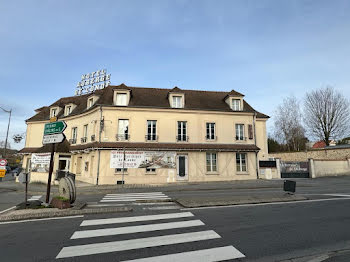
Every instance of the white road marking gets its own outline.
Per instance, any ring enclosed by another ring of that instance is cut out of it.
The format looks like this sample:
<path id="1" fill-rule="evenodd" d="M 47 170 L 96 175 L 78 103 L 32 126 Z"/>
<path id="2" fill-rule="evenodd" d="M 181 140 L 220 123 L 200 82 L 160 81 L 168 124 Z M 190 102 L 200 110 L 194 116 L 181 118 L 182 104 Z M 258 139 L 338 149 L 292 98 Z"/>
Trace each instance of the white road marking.
<path id="1" fill-rule="evenodd" d="M 2 224 L 12 224 L 16 223 L 33 222 L 39 221 L 52 220 L 66 219 L 75 218 L 80 218 L 85 216 L 83 215 L 77 215 L 75 216 L 56 217 L 48 218 L 32 219 L 28 220 L 12 221 L 0 222 L 0 226 Z"/>
<path id="2" fill-rule="evenodd" d="M 177 206 L 157 206 L 155 207 L 144 207 L 143 210 L 165 210 L 178 209 L 181 207 Z"/>
<path id="3" fill-rule="evenodd" d="M 106 194 L 106 196 L 121 196 L 136 195 L 165 195 L 161 192 L 146 192 L 144 193 L 127 193 L 111 194 Z"/>
<path id="4" fill-rule="evenodd" d="M 89 204 L 86 206 L 91 207 L 101 207 L 116 206 L 124 206 L 127 204 L 119 204 L 113 203 L 115 204 L 111 203 L 113 204 Z"/>
<path id="5" fill-rule="evenodd" d="M 166 198 L 170 198 L 167 196 L 134 196 L 118 197 L 112 197 L 108 196 L 110 197 L 103 197 L 103 199 L 151 199 Z"/>
<path id="6" fill-rule="evenodd" d="M 232 246 L 226 246 L 224 247 L 213 248 L 187 252 L 165 255 L 132 260 L 128 260 L 123 262 L 163 262 L 180 261 L 203 262 L 213 262 L 225 260 L 242 258 L 246 256 Z"/>
<path id="7" fill-rule="evenodd" d="M 37 196 L 33 196 L 29 199 L 27 200 L 29 201 L 34 200 L 38 200 L 43 196 L 41 195 Z"/>
<path id="8" fill-rule="evenodd" d="M 350 194 L 322 194 L 328 196 L 343 197 L 350 197 Z"/>
<path id="9" fill-rule="evenodd" d="M 0 214 L 4 213 L 13 209 L 17 207 L 15 206 L 12 207 L 1 211 L 0 210 Z"/>
<path id="10" fill-rule="evenodd" d="M 130 199 L 104 199 L 99 202 L 125 202 L 129 201 L 130 202 L 140 200 L 157 200 L 154 198 L 145 198 L 147 199 L 141 198 L 134 198 Z M 163 200 L 170 200 L 170 198 L 160 198 Z"/>
<path id="11" fill-rule="evenodd" d="M 71 239 L 89 238 L 96 237 L 115 235 L 127 234 L 144 232 L 157 231 L 171 229 L 183 228 L 199 226 L 203 226 L 204 224 L 201 220 L 191 220 L 189 221 L 173 222 L 145 225 L 131 226 L 116 228 L 111 228 L 92 230 L 77 231 L 72 235 Z"/>
<path id="12" fill-rule="evenodd" d="M 80 256 L 113 252 L 129 250 L 152 247 L 191 242 L 205 240 L 221 238 L 216 232 L 212 230 L 204 231 L 189 233 L 177 234 L 161 236 L 144 238 L 134 239 L 130 240 L 116 241 L 101 243 L 81 245 L 74 246 L 68 247 L 64 247 L 57 256 L 56 258 L 63 258 Z"/>
<path id="13" fill-rule="evenodd" d="M 207 209 L 224 208 L 230 208 L 249 207 L 259 206 L 274 205 L 294 204 L 304 203 L 315 202 L 334 201 L 346 200 L 350 200 L 350 196 L 349 198 L 333 198 L 323 199 L 303 200 L 294 201 L 284 202 L 274 202 L 268 203 L 248 204 L 241 204 L 233 205 L 215 206 L 203 207 L 185 208 L 181 209 L 182 211 L 193 210 Z"/>
<path id="14" fill-rule="evenodd" d="M 131 203 L 131 205 L 174 205 L 174 202 L 153 202 L 151 203 Z"/>
<path id="15" fill-rule="evenodd" d="M 129 217 L 109 218 L 104 219 L 86 220 L 83 221 L 80 226 L 84 226 L 103 225 L 109 224 L 126 223 L 132 222 L 149 221 L 154 220 L 171 219 L 189 217 L 195 216 L 190 212 L 182 212 L 180 213 L 173 213 L 154 215 L 137 216 Z"/>

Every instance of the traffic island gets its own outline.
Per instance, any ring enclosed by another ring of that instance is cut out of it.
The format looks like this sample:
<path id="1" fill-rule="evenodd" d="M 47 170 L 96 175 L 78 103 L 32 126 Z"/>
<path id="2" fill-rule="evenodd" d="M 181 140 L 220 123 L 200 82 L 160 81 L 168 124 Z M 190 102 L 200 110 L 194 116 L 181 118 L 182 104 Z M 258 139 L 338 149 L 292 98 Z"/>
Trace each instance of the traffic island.
<path id="1" fill-rule="evenodd" d="M 225 206 L 232 205 L 255 204 L 267 203 L 282 202 L 288 202 L 295 201 L 308 200 L 308 198 L 301 196 L 288 194 L 284 194 L 266 195 L 242 196 L 236 196 L 214 197 L 207 197 L 203 198 L 203 197 L 198 198 L 194 197 L 189 197 L 179 198 L 175 200 L 178 204 L 186 208 L 208 207 L 213 206 Z"/>

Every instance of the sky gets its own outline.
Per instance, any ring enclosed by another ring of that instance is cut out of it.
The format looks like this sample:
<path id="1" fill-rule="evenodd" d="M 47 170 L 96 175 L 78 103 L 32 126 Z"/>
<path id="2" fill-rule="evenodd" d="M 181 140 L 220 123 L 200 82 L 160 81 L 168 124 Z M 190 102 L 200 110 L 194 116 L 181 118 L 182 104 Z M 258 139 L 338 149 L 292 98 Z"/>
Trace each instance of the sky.
<path id="1" fill-rule="evenodd" d="M 112 85 L 124 84 L 132 86 L 170 88 L 177 86 L 183 89 L 226 91 L 235 90 L 244 94 L 246 99 L 255 109 L 273 117 L 274 111 L 283 98 L 292 95 L 301 100 L 308 91 L 328 86 L 332 86 L 350 99 L 350 15 L 350 1 L 294 0 L 285 1 L 249 0 L 206 0 L 182 1 L 169 0 L 147 1 L 127 0 L 123 1 L 91 0 L 30 1 L 0 0 L 0 106 L 13 111 L 9 135 L 11 146 L 18 149 L 24 147 L 24 141 L 15 145 L 11 136 L 26 132 L 25 120 L 35 114 L 34 109 L 51 104 L 60 98 L 74 95 L 75 88 L 82 74 L 105 68 L 111 75 Z M 0 109 L 0 141 L 5 140 L 8 115 Z M 268 121 L 269 132 L 273 126 L 273 118 Z"/>

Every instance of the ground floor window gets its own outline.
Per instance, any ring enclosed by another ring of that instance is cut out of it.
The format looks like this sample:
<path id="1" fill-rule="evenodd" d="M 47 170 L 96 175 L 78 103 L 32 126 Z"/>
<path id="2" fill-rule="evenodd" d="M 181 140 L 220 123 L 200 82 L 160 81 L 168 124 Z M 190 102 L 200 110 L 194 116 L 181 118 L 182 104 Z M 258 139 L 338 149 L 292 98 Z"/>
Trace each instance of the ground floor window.
<path id="1" fill-rule="evenodd" d="M 217 170 L 217 153 L 206 153 L 206 164 L 207 172 L 216 172 Z"/>
<path id="2" fill-rule="evenodd" d="M 156 168 L 146 168 L 146 172 L 149 173 L 155 173 L 156 172 Z"/>
<path id="3" fill-rule="evenodd" d="M 236 168 L 237 172 L 246 172 L 247 170 L 247 154 L 245 153 L 236 153 Z"/>
<path id="4" fill-rule="evenodd" d="M 115 173 L 122 173 L 123 172 L 123 168 L 115 168 Z M 126 168 L 124 168 L 124 172 L 127 172 L 128 169 Z"/>

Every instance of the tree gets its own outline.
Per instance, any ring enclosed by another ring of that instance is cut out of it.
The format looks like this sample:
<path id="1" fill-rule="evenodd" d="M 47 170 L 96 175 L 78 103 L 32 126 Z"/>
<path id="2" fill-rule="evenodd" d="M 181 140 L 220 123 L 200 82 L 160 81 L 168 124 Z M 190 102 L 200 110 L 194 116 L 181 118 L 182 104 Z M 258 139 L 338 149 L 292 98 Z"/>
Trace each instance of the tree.
<path id="1" fill-rule="evenodd" d="M 280 144 L 285 144 L 287 151 L 297 151 L 304 150 L 307 139 L 305 136 L 305 130 L 302 124 L 302 117 L 300 109 L 300 103 L 293 95 L 284 99 L 282 103 L 277 108 L 275 113 L 274 122 L 275 132 L 275 137 Z"/>
<path id="2" fill-rule="evenodd" d="M 349 129 L 349 102 L 342 94 L 329 87 L 316 90 L 306 94 L 304 105 L 304 117 L 307 128 L 311 135 L 324 141 L 328 147 L 331 139 L 338 139 L 344 137 Z"/>
<path id="3" fill-rule="evenodd" d="M 0 147 L 2 150 L 5 146 L 5 141 L 0 141 Z M 11 145 L 9 141 L 7 141 L 7 147 L 6 145 L 7 149 L 11 149 Z"/>

